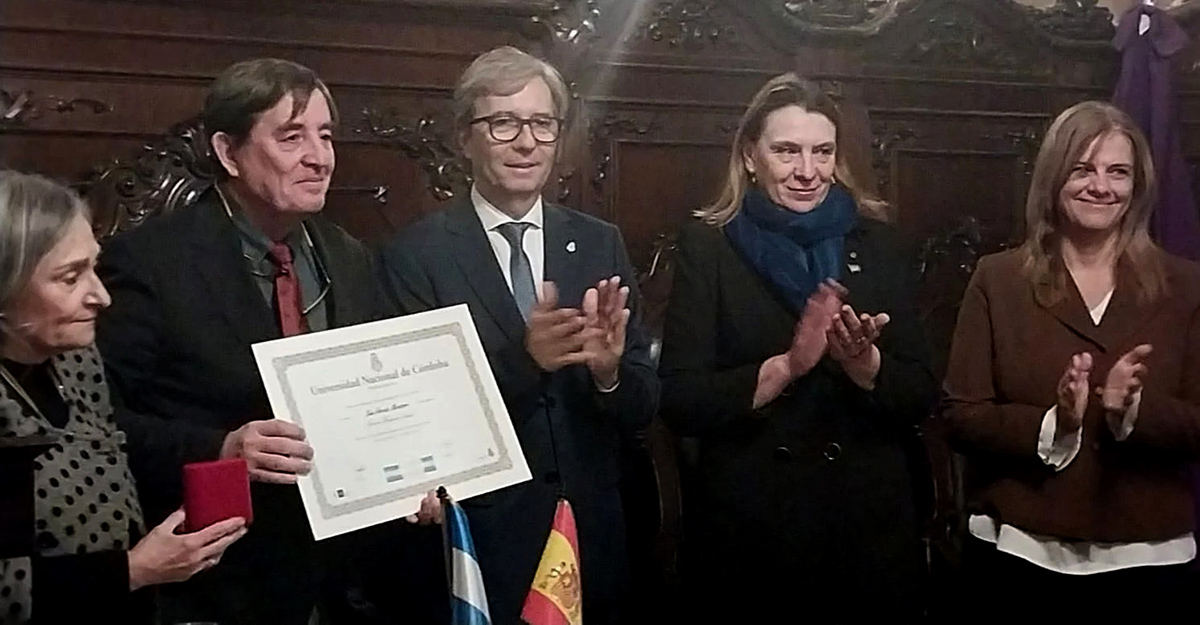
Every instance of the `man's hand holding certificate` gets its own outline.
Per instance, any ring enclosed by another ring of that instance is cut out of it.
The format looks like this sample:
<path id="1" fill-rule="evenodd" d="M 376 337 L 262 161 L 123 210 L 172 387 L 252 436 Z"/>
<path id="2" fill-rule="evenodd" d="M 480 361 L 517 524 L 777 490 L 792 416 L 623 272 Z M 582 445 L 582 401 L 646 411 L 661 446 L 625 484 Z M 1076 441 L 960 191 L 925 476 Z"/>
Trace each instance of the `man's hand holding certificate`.
<path id="1" fill-rule="evenodd" d="M 276 418 L 301 426 L 312 449 L 312 471 L 298 481 L 315 539 L 321 539 L 422 512 L 422 499 L 442 485 L 462 500 L 530 479 L 529 469 L 465 304 L 403 317 L 257 344 L 253 348 Z"/>

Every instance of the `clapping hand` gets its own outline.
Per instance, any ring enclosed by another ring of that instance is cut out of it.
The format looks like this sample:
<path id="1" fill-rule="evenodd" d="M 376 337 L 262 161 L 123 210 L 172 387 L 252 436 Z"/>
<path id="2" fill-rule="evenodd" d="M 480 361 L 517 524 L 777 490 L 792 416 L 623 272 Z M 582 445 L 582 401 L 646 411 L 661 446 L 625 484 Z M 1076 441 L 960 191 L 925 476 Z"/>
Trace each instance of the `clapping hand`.
<path id="1" fill-rule="evenodd" d="M 584 332 L 587 320 L 578 308 L 558 308 L 558 299 L 556 285 L 552 282 L 544 282 L 541 296 L 531 311 L 525 341 L 527 351 L 540 368 L 551 373 L 571 364 L 585 364 L 589 356 L 583 350 L 587 336 Z"/>
<path id="2" fill-rule="evenodd" d="M 584 293 L 582 309 L 558 307 L 557 286 L 552 282 L 543 282 L 542 296 L 531 312 L 526 337 L 526 348 L 539 367 L 550 373 L 573 363 L 586 365 L 599 385 L 609 388 L 616 384 L 620 361 L 624 351 L 627 324 L 631 313 L 627 307 L 629 288 L 621 285 L 619 276 L 602 280 Z"/>
<path id="3" fill-rule="evenodd" d="M 1058 384 L 1057 391 L 1056 418 L 1056 438 L 1078 431 L 1082 427 L 1083 417 L 1087 407 L 1089 388 L 1089 378 L 1093 365 L 1093 360 L 1088 352 L 1073 355 L 1069 364 Z"/>
<path id="4" fill-rule="evenodd" d="M 830 355 L 834 360 L 843 363 L 860 360 L 871 351 L 882 330 L 890 321 L 890 317 L 886 312 L 873 315 L 865 313 L 858 316 L 850 305 L 846 304 L 833 317 L 829 330 L 827 331 Z"/>
<path id="5" fill-rule="evenodd" d="M 587 335 L 584 346 L 588 366 L 596 382 L 605 389 L 616 385 L 620 361 L 624 351 L 627 326 L 631 311 L 626 307 L 629 295 L 629 288 L 621 285 L 620 275 L 611 278 L 602 280 L 594 287 L 585 292 L 583 300 L 583 310 Z"/>
<path id="6" fill-rule="evenodd" d="M 830 356 L 840 364 L 847 376 L 858 386 L 867 390 L 872 390 L 882 362 L 882 356 L 876 343 L 884 326 L 891 320 L 887 313 L 872 315 L 865 313 L 858 315 L 850 305 L 844 303 L 838 312 L 834 314 L 827 335 Z"/>
<path id="7" fill-rule="evenodd" d="M 827 280 L 818 286 L 817 290 L 808 298 L 805 308 L 795 328 L 792 343 L 787 353 L 789 367 L 793 378 L 802 376 L 810 371 L 825 354 L 829 346 L 828 333 L 834 316 L 840 308 L 848 290 L 834 280 Z"/>
<path id="8" fill-rule="evenodd" d="M 1133 402 L 1135 396 L 1143 387 L 1148 368 L 1145 362 L 1152 351 L 1152 346 L 1148 344 L 1141 344 L 1124 354 L 1110 369 L 1104 386 L 1096 389 L 1096 394 L 1100 396 L 1104 409 L 1109 412 L 1124 412 Z"/>

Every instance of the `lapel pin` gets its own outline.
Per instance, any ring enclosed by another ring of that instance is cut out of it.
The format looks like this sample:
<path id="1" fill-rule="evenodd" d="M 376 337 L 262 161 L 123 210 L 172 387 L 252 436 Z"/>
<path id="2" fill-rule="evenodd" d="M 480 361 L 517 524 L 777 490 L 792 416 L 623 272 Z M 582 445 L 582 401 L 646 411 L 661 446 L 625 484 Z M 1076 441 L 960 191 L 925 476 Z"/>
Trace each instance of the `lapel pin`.
<path id="1" fill-rule="evenodd" d="M 861 270 L 861 266 L 856 263 L 852 263 L 848 264 L 849 273 L 859 273 Z"/>
<path id="2" fill-rule="evenodd" d="M 576 242 L 572 240 L 573 241 L 568 241 L 565 248 L 568 253 L 573 253 L 577 250 Z"/>
<path id="3" fill-rule="evenodd" d="M 856 251 L 850 251 L 848 255 L 850 259 L 857 259 L 857 255 L 858 256 Z"/>

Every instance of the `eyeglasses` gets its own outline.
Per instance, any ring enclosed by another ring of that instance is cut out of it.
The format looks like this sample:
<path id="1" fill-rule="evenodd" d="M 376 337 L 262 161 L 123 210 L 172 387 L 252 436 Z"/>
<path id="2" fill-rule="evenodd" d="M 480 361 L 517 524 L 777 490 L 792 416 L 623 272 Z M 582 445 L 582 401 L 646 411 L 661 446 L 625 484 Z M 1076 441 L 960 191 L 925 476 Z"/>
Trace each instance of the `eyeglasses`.
<path id="1" fill-rule="evenodd" d="M 557 141 L 561 132 L 562 120 L 554 117 L 540 116 L 529 118 L 523 118 L 508 114 L 496 114 L 487 116 L 471 119 L 470 124 L 474 125 L 483 122 L 487 123 L 490 136 L 497 142 L 506 143 L 516 140 L 520 135 L 527 124 L 535 141 L 541 144 L 551 144 Z"/>

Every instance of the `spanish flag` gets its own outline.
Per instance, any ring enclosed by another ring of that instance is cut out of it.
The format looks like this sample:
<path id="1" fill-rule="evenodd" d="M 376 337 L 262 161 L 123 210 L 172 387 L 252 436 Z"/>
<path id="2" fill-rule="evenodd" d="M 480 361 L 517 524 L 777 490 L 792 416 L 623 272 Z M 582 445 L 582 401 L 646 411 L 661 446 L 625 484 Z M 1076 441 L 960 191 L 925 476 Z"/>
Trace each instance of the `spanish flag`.
<path id="1" fill-rule="evenodd" d="M 582 625 L 582 605 L 581 582 L 576 525 L 570 504 L 564 499 L 560 499 L 546 546 L 522 611 L 522 619 L 530 625 Z"/>

